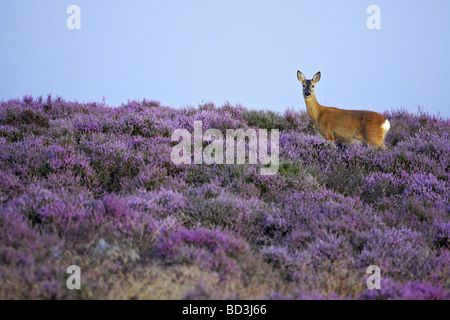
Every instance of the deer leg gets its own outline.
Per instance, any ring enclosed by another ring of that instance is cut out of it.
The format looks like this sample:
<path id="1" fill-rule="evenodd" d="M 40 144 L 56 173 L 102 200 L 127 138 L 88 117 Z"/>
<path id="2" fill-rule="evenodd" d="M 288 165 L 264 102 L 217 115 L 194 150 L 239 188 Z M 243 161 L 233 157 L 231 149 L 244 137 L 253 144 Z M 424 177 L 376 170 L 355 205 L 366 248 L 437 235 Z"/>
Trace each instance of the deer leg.
<path id="1" fill-rule="evenodd" d="M 336 141 L 334 134 L 335 133 L 331 130 L 327 132 L 324 132 L 322 135 L 324 138 L 325 139 L 329 141 Z"/>
<path id="2" fill-rule="evenodd" d="M 345 144 L 338 142 L 336 142 L 336 144 L 337 148 L 341 151 L 345 151 L 346 150 L 348 146 Z"/>

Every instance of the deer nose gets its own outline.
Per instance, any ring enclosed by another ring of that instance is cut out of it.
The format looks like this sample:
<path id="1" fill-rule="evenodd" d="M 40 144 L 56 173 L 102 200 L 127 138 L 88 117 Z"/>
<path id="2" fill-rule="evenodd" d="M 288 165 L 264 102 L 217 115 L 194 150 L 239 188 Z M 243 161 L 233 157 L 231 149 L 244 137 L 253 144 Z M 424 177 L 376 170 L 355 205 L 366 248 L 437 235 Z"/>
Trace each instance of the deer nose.
<path id="1" fill-rule="evenodd" d="M 311 95 L 309 91 L 306 91 L 305 94 L 306 97 L 309 97 Z"/>

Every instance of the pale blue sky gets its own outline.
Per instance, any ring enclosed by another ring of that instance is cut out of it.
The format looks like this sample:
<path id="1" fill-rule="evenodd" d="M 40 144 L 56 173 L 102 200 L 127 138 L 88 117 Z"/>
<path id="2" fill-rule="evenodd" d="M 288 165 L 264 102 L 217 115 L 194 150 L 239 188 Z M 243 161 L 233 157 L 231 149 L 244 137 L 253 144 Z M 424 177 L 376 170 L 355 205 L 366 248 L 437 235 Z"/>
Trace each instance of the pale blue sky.
<path id="1" fill-rule="evenodd" d="M 0 0 L 0 99 L 5 100 L 29 94 L 37 96 L 50 94 L 82 102 L 101 101 L 104 96 L 108 105 L 117 106 L 130 100 L 152 99 L 173 107 L 193 106 L 210 101 L 220 105 L 227 101 L 250 108 L 267 109 L 283 112 L 287 108 L 305 110 L 296 73 L 298 68 L 310 79 L 317 70 L 322 72 L 321 82 L 315 87 L 318 101 L 325 105 L 351 109 L 369 109 L 381 112 L 400 107 L 415 112 L 418 105 L 432 113 L 440 112 L 445 117 L 450 117 L 450 34 L 450 0 L 390 0 L 376 1 L 354 0 L 334 1 L 200 0 L 141 1 L 133 0 L 57 0 Z M 374 4 L 381 8 L 381 30 L 370 30 L 366 27 L 367 7 Z M 66 8 L 73 3 L 81 8 L 81 30 L 68 30 Z"/>

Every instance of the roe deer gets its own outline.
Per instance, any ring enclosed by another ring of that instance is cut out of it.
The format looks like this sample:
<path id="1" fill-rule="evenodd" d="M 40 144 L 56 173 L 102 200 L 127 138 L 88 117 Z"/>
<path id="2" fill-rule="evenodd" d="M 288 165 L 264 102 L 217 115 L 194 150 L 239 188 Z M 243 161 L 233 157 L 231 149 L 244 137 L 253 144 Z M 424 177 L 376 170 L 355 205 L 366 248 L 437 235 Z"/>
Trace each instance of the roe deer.
<path id="1" fill-rule="evenodd" d="M 319 133 L 327 140 L 335 141 L 339 143 L 349 144 L 360 141 L 370 146 L 385 148 L 384 139 L 390 128 L 390 123 L 385 117 L 378 113 L 371 111 L 357 110 L 345 110 L 332 107 L 326 107 L 319 104 L 316 99 L 314 91 L 314 86 L 319 81 L 321 76 L 320 72 L 316 73 L 312 80 L 306 80 L 305 76 L 299 71 L 297 71 L 297 78 L 303 85 L 303 93 L 308 113 L 314 124 L 315 130 Z"/>

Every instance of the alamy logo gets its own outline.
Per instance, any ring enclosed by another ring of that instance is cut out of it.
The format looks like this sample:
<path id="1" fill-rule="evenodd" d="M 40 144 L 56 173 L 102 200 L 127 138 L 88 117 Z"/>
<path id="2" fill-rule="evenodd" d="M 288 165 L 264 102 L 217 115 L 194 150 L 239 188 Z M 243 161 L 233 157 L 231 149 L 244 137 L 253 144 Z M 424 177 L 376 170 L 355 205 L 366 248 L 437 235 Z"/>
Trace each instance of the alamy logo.
<path id="1" fill-rule="evenodd" d="M 376 29 L 381 29 L 381 10 L 379 6 L 377 5 L 371 5 L 366 9 L 367 14 L 372 14 L 367 18 L 366 23 L 367 28 L 371 30 Z"/>
<path id="2" fill-rule="evenodd" d="M 245 138 L 247 137 L 249 141 L 248 146 L 248 154 L 249 164 L 257 164 L 258 160 L 263 166 L 260 170 L 260 175 L 272 175 L 277 173 L 279 164 L 279 133 L 278 129 L 272 129 L 271 133 L 270 146 L 268 143 L 268 133 L 266 129 L 258 129 L 258 135 L 255 129 L 250 128 L 245 131 L 242 129 L 227 129 L 225 139 L 226 147 L 225 158 L 224 155 L 224 138 L 221 131 L 217 129 L 208 129 L 203 134 L 202 125 L 202 121 L 194 121 L 194 164 L 225 164 L 234 164 L 236 159 L 236 164 L 245 164 L 246 148 Z M 171 159 L 174 164 L 192 164 L 192 135 L 187 129 L 177 129 L 172 133 L 171 142 L 180 142 L 172 148 Z M 210 144 L 203 149 L 203 142 L 210 142 Z"/>
<path id="3" fill-rule="evenodd" d="M 76 265 L 72 265 L 67 268 L 66 273 L 71 274 L 68 278 L 66 282 L 66 285 L 69 290 L 77 289 L 81 289 L 81 271 L 79 266 Z"/>
<path id="4" fill-rule="evenodd" d="M 380 269 L 377 265 L 372 265 L 367 268 L 366 272 L 367 274 L 371 274 L 366 281 L 367 287 L 370 290 L 377 289 L 381 289 L 381 274 Z"/>
<path id="5" fill-rule="evenodd" d="M 77 29 L 81 29 L 81 10 L 79 6 L 75 5 L 71 5 L 67 8 L 66 13 L 68 14 L 72 14 L 67 18 L 66 23 L 66 25 L 69 30 Z"/>

